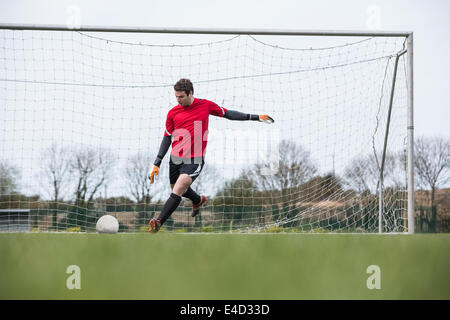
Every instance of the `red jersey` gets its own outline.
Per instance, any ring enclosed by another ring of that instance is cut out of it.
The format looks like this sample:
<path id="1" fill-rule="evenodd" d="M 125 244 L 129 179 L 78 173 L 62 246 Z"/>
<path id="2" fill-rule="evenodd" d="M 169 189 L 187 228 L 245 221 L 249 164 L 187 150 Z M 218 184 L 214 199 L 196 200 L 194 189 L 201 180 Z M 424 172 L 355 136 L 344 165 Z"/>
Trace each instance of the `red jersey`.
<path id="1" fill-rule="evenodd" d="M 200 99 L 194 98 L 193 103 L 189 106 L 184 107 L 178 104 L 168 112 L 166 123 L 165 136 L 172 136 L 172 148 L 171 155 L 175 157 L 192 158 L 201 157 L 205 155 L 207 142 L 209 115 L 223 117 L 227 109 L 220 107 L 215 103 L 205 99 Z"/>

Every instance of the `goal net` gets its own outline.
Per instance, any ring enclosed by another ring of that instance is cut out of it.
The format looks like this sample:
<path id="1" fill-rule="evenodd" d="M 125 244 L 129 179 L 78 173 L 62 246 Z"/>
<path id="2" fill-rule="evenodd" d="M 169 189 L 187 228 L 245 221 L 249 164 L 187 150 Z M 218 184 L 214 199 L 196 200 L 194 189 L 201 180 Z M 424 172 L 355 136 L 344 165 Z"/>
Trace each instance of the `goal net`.
<path id="1" fill-rule="evenodd" d="M 113 32 L 95 32 L 75 30 L 13 30 L 3 26 L 0 31 L 0 210 L 2 229 L 18 221 L 16 216 L 8 218 L 9 213 L 19 209 L 27 211 L 26 221 L 30 231 L 71 231 L 94 232 L 97 219 L 106 213 L 117 217 L 122 232 L 147 231 L 149 219 L 158 215 L 170 193 L 168 162 L 170 151 L 166 155 L 154 184 L 149 183 L 148 176 L 163 136 L 167 112 L 177 104 L 172 86 L 181 78 L 188 78 L 194 83 L 194 97 L 210 100 L 228 109 L 253 114 L 269 114 L 276 122 L 270 125 L 252 121 L 236 121 L 210 116 L 208 142 L 204 169 L 191 188 L 209 198 L 198 217 L 190 217 L 192 203 L 185 198 L 163 227 L 164 231 L 227 232 L 288 231 L 297 232 L 378 232 L 381 223 L 382 232 L 403 232 L 407 230 L 407 90 L 405 37 L 296 36 L 280 35 Z"/>

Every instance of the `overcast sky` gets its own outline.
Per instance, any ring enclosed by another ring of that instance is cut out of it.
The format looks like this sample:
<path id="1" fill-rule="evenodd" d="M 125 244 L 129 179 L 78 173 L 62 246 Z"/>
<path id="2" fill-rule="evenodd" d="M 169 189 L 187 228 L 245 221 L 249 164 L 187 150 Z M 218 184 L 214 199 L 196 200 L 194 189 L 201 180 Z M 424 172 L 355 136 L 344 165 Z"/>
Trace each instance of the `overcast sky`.
<path id="1" fill-rule="evenodd" d="M 448 78 L 450 67 L 448 56 L 450 49 L 448 33 L 450 26 L 448 15 L 450 11 L 450 2 L 445 0 L 371 1 L 360 0 L 334 1 L 317 0 L 313 1 L 265 0 L 251 1 L 235 0 L 181 1 L 177 0 L 165 1 L 134 0 L 122 1 L 82 1 L 70 0 L 10 1 L 0 0 L 0 23 L 66 24 L 75 6 L 80 12 L 80 21 L 82 25 L 167 27 L 241 28 L 306 29 L 347 30 L 368 30 L 369 28 L 383 30 L 409 30 L 414 32 L 415 135 L 442 135 L 450 138 L 449 120 L 450 116 L 450 88 Z"/>

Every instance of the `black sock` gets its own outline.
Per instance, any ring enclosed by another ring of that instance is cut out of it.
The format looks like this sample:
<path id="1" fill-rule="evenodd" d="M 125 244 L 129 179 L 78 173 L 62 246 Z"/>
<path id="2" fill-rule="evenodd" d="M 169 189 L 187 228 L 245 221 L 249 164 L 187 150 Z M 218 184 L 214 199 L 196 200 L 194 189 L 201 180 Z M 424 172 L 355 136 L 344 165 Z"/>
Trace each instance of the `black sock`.
<path id="1" fill-rule="evenodd" d="M 201 200 L 200 194 L 199 196 L 194 190 L 189 187 L 185 193 L 184 192 L 183 197 L 185 197 L 191 200 L 193 204 L 199 204 Z"/>
<path id="2" fill-rule="evenodd" d="M 173 193 L 172 192 L 169 198 L 166 202 L 164 206 L 157 219 L 159 219 L 161 223 L 161 226 L 165 222 L 176 209 L 180 203 L 181 201 L 181 197 Z"/>

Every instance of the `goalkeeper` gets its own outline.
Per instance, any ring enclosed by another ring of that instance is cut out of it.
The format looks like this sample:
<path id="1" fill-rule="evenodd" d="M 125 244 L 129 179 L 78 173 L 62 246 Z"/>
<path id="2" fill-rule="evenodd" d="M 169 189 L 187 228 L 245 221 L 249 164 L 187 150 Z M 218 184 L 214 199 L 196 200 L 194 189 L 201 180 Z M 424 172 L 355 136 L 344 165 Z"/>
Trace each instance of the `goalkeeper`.
<path id="1" fill-rule="evenodd" d="M 150 220 L 148 231 L 156 233 L 180 204 L 182 197 L 186 197 L 192 201 L 192 211 L 191 216 L 195 217 L 207 200 L 205 196 L 198 195 L 190 186 L 200 174 L 204 166 L 204 158 L 207 144 L 208 126 L 208 115 L 222 117 L 232 120 L 251 120 L 271 123 L 275 121 L 268 115 L 247 114 L 236 111 L 228 110 L 210 101 L 193 97 L 194 90 L 193 85 L 189 79 L 180 79 L 174 86 L 175 96 L 179 104 L 170 110 L 167 115 L 165 133 L 151 173 L 149 177 L 151 184 L 159 173 L 159 167 L 170 146 L 172 147 L 169 164 L 169 175 L 172 192 L 158 217 Z"/>

